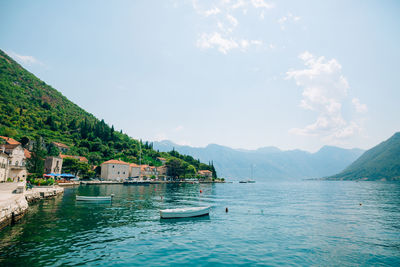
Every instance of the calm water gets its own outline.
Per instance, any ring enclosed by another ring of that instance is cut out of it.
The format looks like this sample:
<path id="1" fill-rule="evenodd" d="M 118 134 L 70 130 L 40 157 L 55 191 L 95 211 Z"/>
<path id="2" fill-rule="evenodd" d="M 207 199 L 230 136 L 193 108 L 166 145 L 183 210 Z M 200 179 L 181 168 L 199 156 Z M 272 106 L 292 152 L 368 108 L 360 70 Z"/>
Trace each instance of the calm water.
<path id="1" fill-rule="evenodd" d="M 144 265 L 245 265 L 308 265 L 326 266 L 383 265 L 400 266 L 400 183 L 378 182 L 323 182 L 309 181 L 292 183 L 221 184 L 126 186 L 121 185 L 103 186 L 82 186 L 66 190 L 63 196 L 34 204 L 21 222 L 0 232 L 0 265 L 56 266 L 61 265 L 103 265 L 107 266 Z M 209 217 L 178 220 L 160 220 L 158 210 L 165 207 L 211 205 L 213 209 Z M 116 195 L 112 204 L 77 203 L 74 195 L 108 195 L 112 193 Z M 225 214 L 225 207 L 229 207 L 229 212 Z"/>

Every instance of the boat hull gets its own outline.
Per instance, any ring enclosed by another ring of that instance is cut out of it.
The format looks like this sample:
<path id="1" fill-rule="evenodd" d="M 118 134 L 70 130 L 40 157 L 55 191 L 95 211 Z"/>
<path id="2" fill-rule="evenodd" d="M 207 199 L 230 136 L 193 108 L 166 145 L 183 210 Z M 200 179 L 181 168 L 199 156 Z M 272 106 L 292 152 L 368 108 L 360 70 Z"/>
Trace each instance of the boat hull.
<path id="1" fill-rule="evenodd" d="M 76 196 L 76 200 L 79 201 L 111 201 L 112 199 L 112 197 L 111 196 L 99 197 L 80 196 Z"/>
<path id="2" fill-rule="evenodd" d="M 160 217 L 164 219 L 188 218 L 193 217 L 197 217 L 209 215 L 211 208 L 212 207 L 196 207 L 192 208 L 186 208 L 172 209 L 160 210 Z"/>

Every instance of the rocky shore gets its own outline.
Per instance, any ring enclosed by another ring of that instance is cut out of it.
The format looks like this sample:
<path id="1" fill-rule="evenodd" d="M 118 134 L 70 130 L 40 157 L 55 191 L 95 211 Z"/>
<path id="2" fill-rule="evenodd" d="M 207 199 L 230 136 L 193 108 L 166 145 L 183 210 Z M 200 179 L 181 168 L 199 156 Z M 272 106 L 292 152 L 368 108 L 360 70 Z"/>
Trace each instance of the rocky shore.
<path id="1" fill-rule="evenodd" d="M 29 204 L 38 200 L 53 197 L 63 193 L 65 190 L 61 187 L 56 186 L 40 187 L 35 187 L 29 190 L 25 190 L 25 183 L 2 183 L 0 186 L 0 229 L 4 228 L 4 227 L 14 223 L 23 217 L 29 206 Z"/>

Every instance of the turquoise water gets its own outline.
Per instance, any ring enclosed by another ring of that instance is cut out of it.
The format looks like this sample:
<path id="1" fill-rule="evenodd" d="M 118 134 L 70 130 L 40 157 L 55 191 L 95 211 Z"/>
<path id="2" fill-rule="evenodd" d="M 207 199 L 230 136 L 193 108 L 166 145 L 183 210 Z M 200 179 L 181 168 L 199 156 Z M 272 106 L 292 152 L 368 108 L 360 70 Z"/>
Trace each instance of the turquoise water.
<path id="1" fill-rule="evenodd" d="M 20 265 L 38 266 L 83 265 L 125 266 L 134 265 L 203 265 L 208 266 L 234 264 L 241 265 L 352 266 L 362 266 L 381 265 L 400 266 L 400 183 L 378 182 L 331 182 L 305 181 L 292 183 L 218 184 L 201 184 L 130 186 L 117 185 L 101 186 L 82 186 L 65 190 L 64 195 L 55 199 L 45 200 L 31 206 L 28 212 L 21 222 L 0 232 L 0 264 L 5 266 Z M 158 210 L 164 208 L 210 204 L 213 208 L 209 217 L 178 220 L 160 220 Z M 77 203 L 74 195 L 108 195 L 112 193 L 116 194 L 112 204 Z M 230 212 L 225 212 L 227 206 Z"/>

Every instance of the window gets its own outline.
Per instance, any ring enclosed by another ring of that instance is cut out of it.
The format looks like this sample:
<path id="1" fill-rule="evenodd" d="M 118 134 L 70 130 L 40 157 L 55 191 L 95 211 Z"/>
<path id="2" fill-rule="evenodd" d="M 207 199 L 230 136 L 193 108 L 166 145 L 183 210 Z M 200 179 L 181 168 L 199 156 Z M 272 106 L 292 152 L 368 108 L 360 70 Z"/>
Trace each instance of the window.
<path id="1" fill-rule="evenodd" d="M 125 174 L 125 172 L 122 173 Z"/>
<path id="2" fill-rule="evenodd" d="M 119 170 L 118 173 L 119 174 L 120 174 Z"/>
<path id="3" fill-rule="evenodd" d="M 114 168 L 114 165 L 111 167 Z"/>

